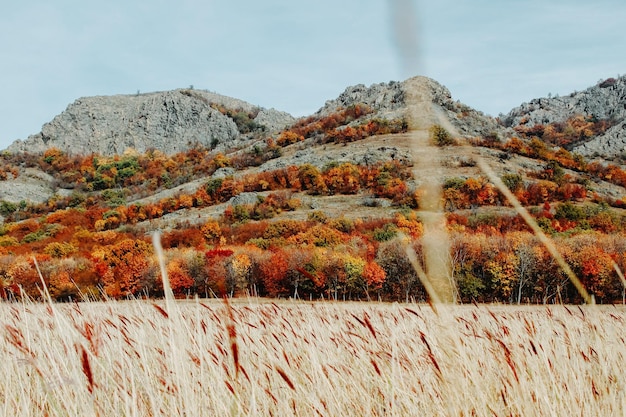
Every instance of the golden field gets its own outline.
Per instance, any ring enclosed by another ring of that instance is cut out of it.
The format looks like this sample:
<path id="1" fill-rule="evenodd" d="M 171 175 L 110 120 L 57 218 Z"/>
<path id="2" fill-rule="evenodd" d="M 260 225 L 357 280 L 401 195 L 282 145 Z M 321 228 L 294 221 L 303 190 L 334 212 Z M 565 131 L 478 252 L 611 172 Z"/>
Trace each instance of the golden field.
<path id="1" fill-rule="evenodd" d="M 626 347 L 624 336 L 625 310 L 620 306 L 437 306 L 414 304 L 299 302 L 240 299 L 227 303 L 218 300 L 93 302 L 70 304 L 7 303 L 0 305 L 2 370 L 0 393 L 3 415 L 38 416 L 257 416 L 261 415 L 380 416 L 438 415 L 447 416 L 578 416 L 623 415 L 626 409 L 624 362 Z"/>

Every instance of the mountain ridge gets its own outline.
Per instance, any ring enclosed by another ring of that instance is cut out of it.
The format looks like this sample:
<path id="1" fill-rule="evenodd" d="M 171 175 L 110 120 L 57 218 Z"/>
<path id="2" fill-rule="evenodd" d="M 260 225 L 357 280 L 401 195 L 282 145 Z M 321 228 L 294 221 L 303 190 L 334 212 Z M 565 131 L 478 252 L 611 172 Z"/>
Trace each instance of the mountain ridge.
<path id="1" fill-rule="evenodd" d="M 189 88 L 142 94 L 82 97 L 69 104 L 67 109 L 42 126 L 42 130 L 24 140 L 16 140 L 6 150 L 10 152 L 42 153 L 52 147 L 74 154 L 98 153 L 104 155 L 121 154 L 129 148 L 141 153 L 149 149 L 156 149 L 171 154 L 199 146 L 221 149 L 244 147 L 253 139 L 258 138 L 250 129 L 274 134 L 300 120 L 282 111 L 260 107 L 242 100 L 207 91 Z M 626 152 L 626 76 L 602 80 L 585 90 L 564 96 L 537 98 L 512 109 L 505 115 L 494 118 L 453 99 L 450 92 L 446 87 L 427 77 L 414 77 L 404 81 L 393 81 L 366 86 L 362 84 L 347 87 L 338 97 L 329 100 L 310 117 L 324 117 L 340 109 L 358 104 L 368 106 L 373 110 L 370 116 L 389 120 L 406 116 L 406 85 L 417 78 L 430 89 L 433 103 L 440 119 L 448 120 L 463 137 L 499 136 L 504 139 L 517 135 L 517 130 L 538 125 L 559 125 L 576 116 L 606 121 L 611 125 L 600 134 L 587 137 L 567 149 L 587 157 L 598 156 L 609 160 Z"/>
<path id="2" fill-rule="evenodd" d="M 95 96 L 79 98 L 69 105 L 67 109 L 42 126 L 42 130 L 24 140 L 16 140 L 6 150 L 10 152 L 42 153 L 53 147 L 72 154 L 83 154 L 96 153 L 104 155 L 121 154 L 129 148 L 141 153 L 149 149 L 155 149 L 171 154 L 189 149 L 195 146 L 232 148 L 242 146 L 255 137 L 248 131 L 242 131 L 236 122 L 241 122 L 242 114 L 258 129 L 271 133 L 279 131 L 298 120 L 287 113 L 279 110 L 262 108 L 238 99 L 202 90 L 179 89 L 175 90 L 129 95 Z M 371 107 L 373 117 L 389 120 L 405 117 L 406 110 L 405 91 L 410 79 L 400 82 L 394 81 L 366 86 L 362 84 L 347 87 L 337 98 L 329 100 L 310 117 L 324 117 L 337 110 L 357 104 Z M 413 77 L 431 88 L 433 101 L 464 135 L 481 135 L 500 128 L 494 119 L 453 100 L 449 91 L 446 87 L 427 77 Z"/>

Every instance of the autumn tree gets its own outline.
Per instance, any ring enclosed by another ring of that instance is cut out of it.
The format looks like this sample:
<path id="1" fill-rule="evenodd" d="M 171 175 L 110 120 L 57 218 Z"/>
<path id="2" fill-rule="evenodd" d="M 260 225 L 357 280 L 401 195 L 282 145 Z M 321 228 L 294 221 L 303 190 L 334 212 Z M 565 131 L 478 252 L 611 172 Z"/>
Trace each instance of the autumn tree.
<path id="1" fill-rule="evenodd" d="M 400 239 L 395 239 L 388 242 L 381 243 L 375 260 L 379 266 L 383 269 L 386 275 L 386 279 L 382 287 L 383 291 L 389 296 L 397 300 L 409 301 L 411 296 L 415 296 L 419 299 L 425 299 L 426 296 L 421 285 L 417 274 L 410 262 L 406 254 L 405 245 Z"/>
<path id="2" fill-rule="evenodd" d="M 261 279 L 268 294 L 273 297 L 286 294 L 289 290 L 289 284 L 287 280 L 287 275 L 289 271 L 289 266 L 286 253 L 281 249 L 274 249 L 271 253 L 260 266 Z"/>
<path id="3" fill-rule="evenodd" d="M 209 291 L 216 296 L 221 297 L 228 295 L 229 291 L 227 280 L 229 279 L 228 274 L 228 264 L 233 253 L 233 250 L 225 248 L 217 248 L 208 250 L 205 254 L 206 260 L 206 275 L 207 277 L 206 286 Z"/>
<path id="4" fill-rule="evenodd" d="M 173 294 L 179 297 L 189 293 L 189 291 L 193 288 L 195 283 L 193 278 L 191 276 L 184 259 L 177 257 L 168 261 L 166 268 L 168 277 Z"/>
<path id="5" fill-rule="evenodd" d="M 40 299 L 42 294 L 42 290 L 40 277 L 35 267 L 33 257 L 21 255 L 16 257 L 11 257 L 11 264 L 6 268 L 5 277 L 8 283 L 15 285 L 29 297 L 33 299 Z M 47 258 L 37 257 L 39 262 Z"/>
<path id="6" fill-rule="evenodd" d="M 107 295 L 114 298 L 124 297 L 130 295 L 138 295 L 143 289 L 143 281 L 144 275 L 149 266 L 149 257 L 152 252 L 152 247 L 144 240 L 130 239 L 124 239 L 110 246 L 103 248 L 101 252 L 96 256 L 99 258 L 99 266 L 98 271 L 104 284 L 104 289 Z"/>
<path id="7" fill-rule="evenodd" d="M 544 304 L 552 302 L 561 304 L 567 300 L 567 294 L 571 285 L 569 278 L 562 269 L 554 258 L 543 245 L 533 246 L 534 258 L 533 290 L 538 301 Z M 566 259 L 571 259 L 571 248 L 558 239 L 556 243 L 560 253 Z"/>
<path id="8" fill-rule="evenodd" d="M 201 231 L 204 237 L 208 243 L 214 244 L 218 242 L 222 235 L 221 227 L 217 221 L 213 220 L 209 220 L 201 227 Z"/>
<path id="9" fill-rule="evenodd" d="M 357 167 L 350 163 L 345 163 L 340 165 L 332 167 L 324 173 L 324 181 L 330 194 L 354 194 L 358 192 L 360 188 L 360 179 L 359 177 L 360 173 Z"/>
<path id="10" fill-rule="evenodd" d="M 328 192 L 328 188 L 321 173 L 318 168 L 310 164 L 306 164 L 299 167 L 299 171 L 298 175 L 299 181 L 303 190 L 308 190 L 314 194 L 325 194 Z"/>
<path id="11" fill-rule="evenodd" d="M 479 254 L 481 253 L 481 240 L 486 237 L 473 233 L 468 233 L 454 232 L 450 234 L 450 262 L 452 269 L 454 279 L 456 283 L 459 295 L 464 302 L 477 300 L 482 301 L 485 294 L 485 284 L 480 273 L 478 265 L 480 262 Z"/>
<path id="12" fill-rule="evenodd" d="M 382 287 L 385 281 L 386 277 L 386 273 L 384 269 L 374 261 L 370 261 L 366 263 L 362 274 L 365 286 L 365 291 L 369 299 L 370 295 L 370 291 L 379 291 Z"/>
<path id="13" fill-rule="evenodd" d="M 250 259 L 246 253 L 240 252 L 231 257 L 227 265 L 226 288 L 228 294 L 232 297 L 233 295 L 242 293 L 248 286 L 252 264 Z"/>
<path id="14" fill-rule="evenodd" d="M 507 234 L 507 239 L 511 241 L 513 252 L 516 258 L 517 288 L 517 294 L 516 299 L 518 306 L 521 302 L 524 288 L 531 280 L 533 276 L 533 269 L 536 264 L 534 247 L 541 244 L 534 236 L 526 232 L 516 232 Z"/>
<path id="15" fill-rule="evenodd" d="M 616 279 L 613 267 L 614 262 L 610 254 L 599 244 L 596 236 L 590 235 L 579 235 L 569 242 L 572 246 L 571 256 L 569 260 L 574 271 L 580 279 L 583 285 L 589 293 L 595 295 L 599 302 L 606 297 L 614 296 L 610 290 L 614 286 L 611 281 Z"/>

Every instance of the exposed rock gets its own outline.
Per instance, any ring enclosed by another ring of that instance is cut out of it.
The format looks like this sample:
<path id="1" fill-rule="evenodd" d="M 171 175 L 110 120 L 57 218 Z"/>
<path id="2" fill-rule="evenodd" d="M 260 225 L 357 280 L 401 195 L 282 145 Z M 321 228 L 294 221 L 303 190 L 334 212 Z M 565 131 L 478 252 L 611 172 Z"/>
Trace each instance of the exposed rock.
<path id="1" fill-rule="evenodd" d="M 233 176 L 235 172 L 235 169 L 231 167 L 223 167 L 218 169 L 212 174 L 211 178 L 214 179 L 222 179 Z"/>
<path id="2" fill-rule="evenodd" d="M 279 159 L 271 160 L 267 162 L 259 168 L 263 171 L 270 171 L 286 167 L 292 165 L 301 165 L 310 164 L 320 169 L 332 163 L 344 163 L 348 162 L 354 164 L 371 166 L 381 162 L 392 160 L 396 160 L 403 164 L 408 165 L 412 159 L 408 152 L 394 147 L 383 146 L 374 149 L 363 147 L 343 147 L 339 148 L 335 147 L 330 147 L 327 149 L 318 149 L 314 152 L 307 150 L 301 150 L 296 152 L 292 155 L 285 156 Z"/>
<path id="3" fill-rule="evenodd" d="M 622 157 L 626 156 L 626 121 L 614 126 L 601 135 L 587 142 L 575 147 L 573 151 L 582 155 L 590 157 L 597 156 L 601 156 L 605 158 Z"/>
<path id="4" fill-rule="evenodd" d="M 120 154 L 130 147 L 141 153 L 151 148 L 157 149 L 169 154 L 184 151 L 198 145 L 209 147 L 244 139 L 233 120 L 212 107 L 212 103 L 233 109 L 239 109 L 258 116 L 254 121 L 270 130 L 278 129 L 294 120 L 291 116 L 283 112 L 261 109 L 243 101 L 204 91 L 187 89 L 145 94 L 89 97 L 78 99 L 50 122 L 44 125 L 41 132 L 31 136 L 24 141 L 16 141 L 7 149 L 12 152 L 24 152 L 39 153 L 54 146 L 70 154 L 88 154 L 93 152 L 105 155 Z"/>
<path id="5" fill-rule="evenodd" d="M 253 205 L 258 202 L 258 194 L 253 192 L 243 192 L 231 198 L 229 202 L 232 206 L 247 205 Z"/>
<path id="6" fill-rule="evenodd" d="M 55 191 L 53 187 L 54 179 L 53 177 L 35 168 L 26 168 L 22 170 L 17 178 L 5 181 L 0 181 L 0 200 L 15 203 L 23 201 L 38 203 L 44 202 L 54 195 Z"/>
<path id="7" fill-rule="evenodd" d="M 324 106 L 315 113 L 316 116 L 326 116 L 340 108 L 346 108 L 356 104 L 364 104 L 370 107 L 377 112 L 377 116 L 391 119 L 402 116 L 405 108 L 405 92 L 403 88 L 403 83 L 393 81 L 392 82 L 375 84 L 368 87 L 362 84 L 349 87 L 335 99 L 327 101 Z"/>
<path id="8" fill-rule="evenodd" d="M 273 109 L 264 109 L 260 110 L 254 121 L 261 125 L 265 126 L 269 132 L 277 132 L 294 123 L 296 119 L 287 112 L 280 111 Z"/>
<path id="9" fill-rule="evenodd" d="M 486 136 L 495 134 L 502 137 L 512 135 L 512 130 L 503 128 L 495 119 L 458 102 L 453 100 L 450 92 L 446 87 L 427 77 L 418 76 L 402 82 L 394 82 L 375 84 L 368 87 L 362 84 L 349 87 L 336 99 L 328 101 L 315 115 L 324 117 L 340 108 L 344 108 L 357 104 L 364 104 L 376 111 L 370 117 L 390 119 L 407 118 L 407 91 L 412 90 L 422 90 L 431 102 L 436 118 L 427 122 L 431 124 L 443 120 L 452 124 L 457 132 L 466 137 Z"/>
<path id="10" fill-rule="evenodd" d="M 392 206 L 392 201 L 388 199 L 382 198 L 371 197 L 367 197 L 362 200 L 362 204 L 367 207 L 379 207 L 388 208 Z"/>
<path id="11" fill-rule="evenodd" d="M 448 123 L 450 130 L 455 131 L 465 138 L 482 137 L 494 135 L 505 137 L 510 135 L 513 132 L 504 128 L 499 124 L 497 120 L 458 101 L 453 100 L 452 96 L 448 89 L 437 82 L 426 77 L 415 77 L 404 82 L 405 88 L 416 88 L 415 83 L 419 88 L 428 90 L 428 95 L 432 103 L 431 107 L 436 119 L 430 122 L 443 125 L 444 129 Z"/>
<path id="12" fill-rule="evenodd" d="M 626 75 L 618 78 L 609 78 L 581 92 L 576 92 L 566 96 L 543 98 L 535 99 L 512 110 L 503 118 L 503 122 L 506 126 L 513 127 L 521 125 L 532 126 L 539 124 L 546 124 L 563 122 L 572 117 L 580 115 L 598 120 L 609 120 L 614 126 L 602 134 L 584 143 L 578 145 L 572 150 L 585 156 L 592 156 L 597 155 L 609 158 L 619 155 L 626 151 Z"/>

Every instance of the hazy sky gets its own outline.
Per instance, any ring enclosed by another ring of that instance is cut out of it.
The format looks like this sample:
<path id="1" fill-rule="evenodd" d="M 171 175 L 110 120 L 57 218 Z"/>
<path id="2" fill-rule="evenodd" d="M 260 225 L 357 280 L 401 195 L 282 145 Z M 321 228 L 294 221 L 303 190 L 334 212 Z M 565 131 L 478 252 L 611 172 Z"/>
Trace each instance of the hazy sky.
<path id="1" fill-rule="evenodd" d="M 413 75 L 428 75 L 448 87 L 454 98 L 494 116 L 531 99 L 552 94 L 565 94 L 594 85 L 598 80 L 626 73 L 626 2 L 622 0 L 314 0 L 166 0 L 23 0 L 4 3 L 0 9 L 0 149 L 35 132 L 79 97 L 157 91 L 194 86 L 288 112 L 298 116 L 311 114 L 350 85 L 402 80 Z"/>

